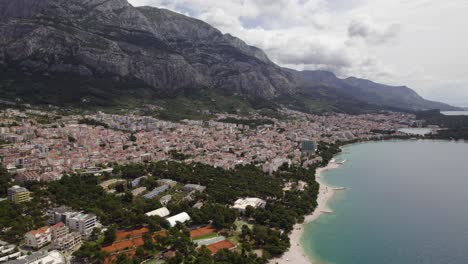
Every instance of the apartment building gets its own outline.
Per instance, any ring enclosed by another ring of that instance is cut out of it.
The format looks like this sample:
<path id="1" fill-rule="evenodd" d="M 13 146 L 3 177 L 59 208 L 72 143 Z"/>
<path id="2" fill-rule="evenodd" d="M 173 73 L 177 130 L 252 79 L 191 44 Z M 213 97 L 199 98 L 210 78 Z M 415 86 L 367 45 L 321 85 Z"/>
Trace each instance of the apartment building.
<path id="1" fill-rule="evenodd" d="M 31 248 L 39 249 L 43 247 L 52 241 L 52 235 L 51 229 L 47 226 L 34 230 L 33 230 L 25 234 L 25 245 Z"/>
<path id="2" fill-rule="evenodd" d="M 8 194 L 8 198 L 11 202 L 15 203 L 19 203 L 26 202 L 31 200 L 31 192 L 27 189 L 23 187 L 18 186 L 14 186 L 10 188 L 9 188 L 7 192 Z"/>

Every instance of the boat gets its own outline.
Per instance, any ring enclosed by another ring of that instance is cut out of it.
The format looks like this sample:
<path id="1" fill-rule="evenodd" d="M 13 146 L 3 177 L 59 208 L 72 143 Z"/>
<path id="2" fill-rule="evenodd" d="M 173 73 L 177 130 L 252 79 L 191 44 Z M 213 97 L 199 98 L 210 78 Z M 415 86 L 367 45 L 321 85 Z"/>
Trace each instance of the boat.
<path id="1" fill-rule="evenodd" d="M 343 160 L 338 162 L 337 160 L 336 164 L 343 164 L 348 160 L 345 159 Z"/>

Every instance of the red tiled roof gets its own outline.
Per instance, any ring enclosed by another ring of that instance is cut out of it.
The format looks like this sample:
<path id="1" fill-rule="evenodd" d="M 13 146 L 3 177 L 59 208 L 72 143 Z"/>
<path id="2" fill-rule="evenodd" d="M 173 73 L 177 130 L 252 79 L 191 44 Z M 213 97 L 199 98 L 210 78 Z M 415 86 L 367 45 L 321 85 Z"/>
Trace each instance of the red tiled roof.
<path id="1" fill-rule="evenodd" d="M 46 233 L 49 229 L 48 225 L 43 227 L 36 230 L 33 230 L 28 233 L 31 233 L 33 235 L 42 234 Z"/>
<path id="2" fill-rule="evenodd" d="M 64 226 L 66 225 L 62 222 L 60 222 L 50 227 L 53 229 L 59 228 Z"/>

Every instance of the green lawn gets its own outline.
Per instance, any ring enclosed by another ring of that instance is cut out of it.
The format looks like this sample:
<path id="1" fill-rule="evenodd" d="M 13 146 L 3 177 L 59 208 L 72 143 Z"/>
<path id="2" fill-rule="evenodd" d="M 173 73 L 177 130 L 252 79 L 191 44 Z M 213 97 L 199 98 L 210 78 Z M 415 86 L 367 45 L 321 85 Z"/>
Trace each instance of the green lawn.
<path id="1" fill-rule="evenodd" d="M 216 233 L 210 233 L 212 234 L 203 235 L 205 236 L 197 237 L 196 239 L 192 239 L 195 241 L 207 239 L 209 239 L 213 238 L 218 237 L 218 234 Z"/>

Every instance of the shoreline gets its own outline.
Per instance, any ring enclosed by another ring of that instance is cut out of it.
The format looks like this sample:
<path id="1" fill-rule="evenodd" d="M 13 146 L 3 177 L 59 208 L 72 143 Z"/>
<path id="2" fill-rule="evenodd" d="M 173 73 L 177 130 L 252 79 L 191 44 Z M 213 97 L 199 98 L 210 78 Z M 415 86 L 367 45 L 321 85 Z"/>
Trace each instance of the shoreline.
<path id="1" fill-rule="evenodd" d="M 300 241 L 303 234 L 304 228 L 305 225 L 314 221 L 320 217 L 323 213 L 332 213 L 332 211 L 328 208 L 327 203 L 334 195 L 337 190 L 323 182 L 321 176 L 322 172 L 329 170 L 338 168 L 339 164 L 329 162 L 327 166 L 323 167 L 317 168 L 315 173 L 316 181 L 319 185 L 319 193 L 317 197 L 317 206 L 312 214 L 305 216 L 303 223 L 296 223 L 293 228 L 293 230 L 289 235 L 291 245 L 289 250 L 283 254 L 280 258 L 276 258 L 269 261 L 269 264 L 287 264 L 291 263 L 298 264 L 311 264 L 315 262 L 305 253 Z"/>

